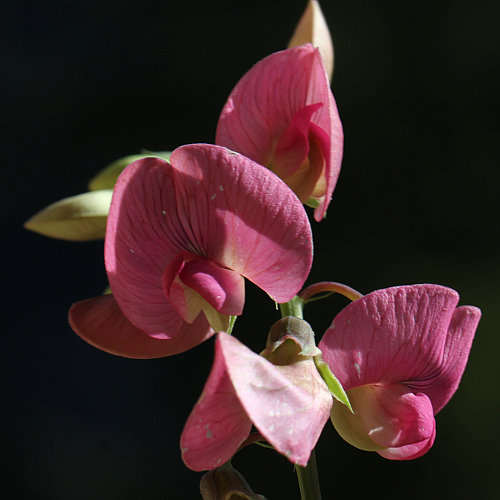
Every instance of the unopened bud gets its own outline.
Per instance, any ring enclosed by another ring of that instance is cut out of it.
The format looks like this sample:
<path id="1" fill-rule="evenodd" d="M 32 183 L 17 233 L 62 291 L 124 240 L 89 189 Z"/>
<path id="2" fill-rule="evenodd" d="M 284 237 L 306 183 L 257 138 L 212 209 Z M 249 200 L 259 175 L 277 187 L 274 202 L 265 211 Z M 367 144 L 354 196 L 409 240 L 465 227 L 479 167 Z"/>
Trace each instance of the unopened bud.
<path id="1" fill-rule="evenodd" d="M 264 496 L 254 493 L 245 479 L 229 462 L 222 466 L 206 473 L 202 478 L 200 484 L 200 490 L 203 500 L 265 500 Z"/>
<path id="2" fill-rule="evenodd" d="M 289 48 L 309 43 L 318 48 L 326 70 L 328 77 L 331 83 L 333 73 L 334 61 L 334 52 L 332 40 L 328 26 L 321 9 L 318 1 L 314 0 L 310 0 L 303 15 L 300 20 L 288 45 Z"/>

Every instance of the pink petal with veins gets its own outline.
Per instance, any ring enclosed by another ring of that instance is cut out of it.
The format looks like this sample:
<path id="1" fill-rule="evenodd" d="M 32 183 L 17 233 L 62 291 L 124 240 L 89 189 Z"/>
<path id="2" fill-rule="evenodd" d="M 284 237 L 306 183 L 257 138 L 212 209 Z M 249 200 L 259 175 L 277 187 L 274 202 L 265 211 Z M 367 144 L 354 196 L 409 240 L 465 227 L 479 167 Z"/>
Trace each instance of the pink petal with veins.
<path id="1" fill-rule="evenodd" d="M 164 273 L 168 270 L 169 279 L 184 271 L 180 262 L 174 265 L 180 257 L 187 254 L 210 261 L 204 268 L 214 273 L 208 286 L 208 278 L 202 280 L 186 270 L 185 277 L 213 302 L 225 310 L 237 311 L 241 309 L 243 294 L 241 282 L 232 275 L 233 271 L 251 280 L 279 302 L 290 300 L 300 289 L 309 272 L 312 260 L 312 239 L 310 226 L 303 207 L 286 185 L 273 174 L 247 158 L 218 146 L 200 144 L 184 146 L 173 152 L 169 163 L 157 158 L 139 160 L 125 169 L 115 187 L 106 233 L 105 258 L 110 285 L 122 311 L 133 324 L 150 335 L 159 338 L 175 338 L 184 326 L 184 319 L 166 296 L 164 286 Z M 216 283 L 225 290 L 226 298 L 217 298 Z"/>
<path id="2" fill-rule="evenodd" d="M 243 76 L 231 93 L 220 115 L 216 135 L 216 143 L 237 151 L 285 177 L 298 169 L 309 149 L 303 145 L 297 148 L 307 137 L 307 132 L 314 124 L 329 139 L 322 144 L 322 152 L 324 164 L 324 187 L 319 198 L 320 204 L 315 211 L 315 218 L 319 221 L 324 217 L 339 175 L 343 151 L 343 132 L 335 101 L 329 87 L 329 82 L 318 50 L 308 44 L 271 54 L 259 62 Z M 289 128 L 295 119 L 296 125 L 292 126 L 296 138 L 299 131 L 302 138 L 299 142 L 282 138 L 291 133 Z M 315 109 L 309 118 L 303 109 Z M 291 148 L 289 153 L 284 150 L 285 143 Z M 284 159 L 290 161 L 289 165 L 282 164 Z"/>
<path id="3" fill-rule="evenodd" d="M 434 415 L 441 410 L 457 389 L 464 370 L 480 315 L 479 309 L 469 306 L 456 307 L 459 298 L 457 292 L 445 287 L 427 284 L 389 288 L 371 293 L 355 301 L 339 313 L 319 344 L 323 357 L 346 390 L 356 413 L 355 419 L 339 411 L 337 424 L 333 415 L 334 423 L 346 440 L 363 449 L 370 449 L 370 445 L 363 437 L 362 428 L 371 439 L 385 449 L 372 448 L 386 458 L 399 459 L 415 458 L 425 453 L 432 445 L 435 435 Z"/>

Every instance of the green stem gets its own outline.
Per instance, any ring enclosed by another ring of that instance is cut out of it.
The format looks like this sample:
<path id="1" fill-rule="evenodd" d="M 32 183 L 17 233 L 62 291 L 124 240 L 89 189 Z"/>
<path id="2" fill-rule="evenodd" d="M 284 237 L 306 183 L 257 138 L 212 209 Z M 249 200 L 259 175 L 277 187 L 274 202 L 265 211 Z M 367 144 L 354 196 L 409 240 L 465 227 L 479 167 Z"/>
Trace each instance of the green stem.
<path id="1" fill-rule="evenodd" d="M 315 453 L 313 448 L 308 463 L 305 467 L 296 465 L 296 471 L 302 500 L 321 500 L 321 495 L 319 482 L 319 478 L 316 465 Z M 288 302 L 280 305 L 280 310 L 282 317 L 293 316 L 303 320 L 303 309 L 305 302 L 305 300 L 298 296 L 296 296 Z"/>
<path id="2" fill-rule="evenodd" d="M 285 303 L 279 304 L 280 310 L 282 317 L 290 316 L 294 316 L 300 319 L 303 319 L 303 311 L 304 301 L 298 296 L 296 296 L 289 301 Z"/>
<path id="3" fill-rule="evenodd" d="M 296 466 L 296 471 L 302 500 L 321 500 L 321 495 L 319 483 L 319 479 L 316 465 L 315 452 L 313 448 L 308 463 L 305 467 Z"/>

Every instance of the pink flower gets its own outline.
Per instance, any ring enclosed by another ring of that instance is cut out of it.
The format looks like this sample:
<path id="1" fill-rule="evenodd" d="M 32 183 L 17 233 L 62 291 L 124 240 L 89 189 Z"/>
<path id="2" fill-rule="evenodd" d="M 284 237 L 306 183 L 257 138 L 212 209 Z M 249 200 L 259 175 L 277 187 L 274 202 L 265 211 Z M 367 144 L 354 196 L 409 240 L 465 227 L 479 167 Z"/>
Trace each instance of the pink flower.
<path id="1" fill-rule="evenodd" d="M 169 163 L 159 158 L 146 158 L 131 164 L 120 176 L 115 187 L 107 224 L 105 247 L 105 264 L 113 296 L 94 299 L 76 304 L 70 312 L 70 323 L 76 332 L 91 343 L 107 351 L 131 357 L 154 357 L 177 353 L 195 346 L 216 332 L 228 329 L 231 316 L 241 315 L 244 303 L 244 276 L 266 291 L 276 302 L 287 302 L 297 293 L 308 275 L 312 260 L 312 240 L 310 226 L 302 205 L 282 181 L 262 167 L 245 157 L 219 146 L 199 144 L 184 146 L 173 152 Z"/>
<path id="2" fill-rule="evenodd" d="M 427 452 L 434 442 L 435 434 L 434 415 L 442 409 L 456 391 L 465 368 L 473 338 L 480 316 L 480 310 L 471 306 L 456 307 L 459 297 L 455 291 L 441 286 L 425 284 L 420 285 L 395 287 L 373 292 L 353 302 L 338 314 L 319 344 L 323 357 L 346 390 L 355 414 L 351 413 L 335 402 L 331 414 L 334 425 L 341 436 L 351 444 L 363 450 L 376 451 L 385 458 L 401 460 L 417 458 Z"/>
<path id="3" fill-rule="evenodd" d="M 318 222 L 325 216 L 340 170 L 343 148 L 343 130 L 319 51 L 308 44 L 272 54 L 258 63 L 243 76 L 231 93 L 220 115 L 216 135 L 216 143 L 237 151 L 272 170 L 290 186 L 302 202 L 316 206 L 315 218 Z"/>
<path id="4" fill-rule="evenodd" d="M 288 365 L 276 366 L 263 357 L 251 351 L 235 338 L 221 332 L 217 337 L 214 364 L 202 393 L 187 421 L 181 437 L 181 447 L 183 459 L 187 466 L 194 470 L 208 470 L 216 468 L 229 460 L 248 437 L 253 424 L 264 438 L 292 462 L 303 466 L 307 464 L 310 455 L 328 418 L 332 402 L 331 394 L 318 373 L 311 356 Z"/>

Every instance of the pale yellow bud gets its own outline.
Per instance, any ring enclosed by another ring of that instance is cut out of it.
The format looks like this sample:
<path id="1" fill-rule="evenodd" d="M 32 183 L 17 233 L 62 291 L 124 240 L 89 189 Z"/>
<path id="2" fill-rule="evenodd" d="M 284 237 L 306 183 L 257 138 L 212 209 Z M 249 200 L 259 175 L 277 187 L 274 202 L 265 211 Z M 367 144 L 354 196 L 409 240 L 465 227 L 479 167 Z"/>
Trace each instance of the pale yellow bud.
<path id="1" fill-rule="evenodd" d="M 330 81 L 331 82 L 333 73 L 334 61 L 334 53 L 333 44 L 329 29 L 319 4 L 318 0 L 310 0 L 303 15 L 302 16 L 288 45 L 289 48 L 309 43 L 318 48 Z"/>
<path id="2" fill-rule="evenodd" d="M 81 194 L 63 199 L 48 206 L 29 219 L 23 226 L 27 229 L 54 238 L 75 241 L 86 241 L 104 238 L 107 218 L 112 196 L 112 189 L 106 189 Z"/>

